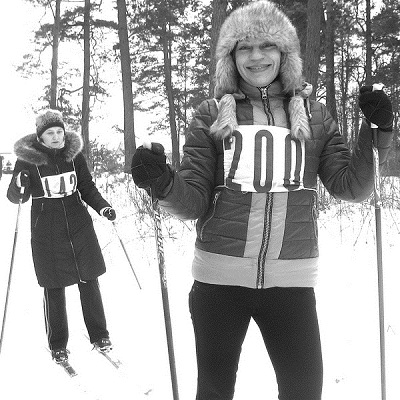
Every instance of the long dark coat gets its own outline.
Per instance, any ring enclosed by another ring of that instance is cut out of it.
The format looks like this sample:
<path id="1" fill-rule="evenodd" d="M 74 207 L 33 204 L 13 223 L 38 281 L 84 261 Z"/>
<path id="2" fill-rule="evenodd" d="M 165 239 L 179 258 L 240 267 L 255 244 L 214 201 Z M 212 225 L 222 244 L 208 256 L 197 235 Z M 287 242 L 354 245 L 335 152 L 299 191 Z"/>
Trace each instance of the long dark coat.
<path id="1" fill-rule="evenodd" d="M 22 201 L 26 202 L 32 196 L 31 217 L 31 241 L 34 266 L 39 285 L 48 288 L 64 287 L 83 281 L 95 279 L 105 272 L 106 268 L 99 244 L 94 230 L 92 218 L 82 200 L 98 212 L 103 208 L 111 205 L 99 193 L 93 181 L 84 157 L 81 152 L 82 142 L 80 136 L 74 133 L 66 133 L 65 146 L 61 149 L 49 149 L 38 142 L 35 134 L 26 136 L 16 142 L 14 149 L 17 159 L 11 182 L 7 194 L 8 199 L 14 203 L 19 203 L 20 191 L 16 184 L 16 177 L 21 170 L 28 170 L 30 175 L 30 185 L 23 195 Z"/>

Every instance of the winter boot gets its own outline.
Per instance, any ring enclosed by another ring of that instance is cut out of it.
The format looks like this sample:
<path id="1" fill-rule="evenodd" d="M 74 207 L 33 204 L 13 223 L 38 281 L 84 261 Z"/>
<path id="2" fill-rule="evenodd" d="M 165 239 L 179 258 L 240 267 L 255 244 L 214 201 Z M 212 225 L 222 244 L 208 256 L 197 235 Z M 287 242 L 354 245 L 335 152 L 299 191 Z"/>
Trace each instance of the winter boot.
<path id="1" fill-rule="evenodd" d="M 112 344 L 109 338 L 102 338 L 92 344 L 95 346 L 93 347 L 100 351 L 105 353 L 111 351 L 112 349 Z"/>
<path id="2" fill-rule="evenodd" d="M 52 358 L 56 363 L 61 363 L 68 360 L 68 355 L 69 351 L 65 348 L 61 348 L 59 349 L 51 350 Z"/>

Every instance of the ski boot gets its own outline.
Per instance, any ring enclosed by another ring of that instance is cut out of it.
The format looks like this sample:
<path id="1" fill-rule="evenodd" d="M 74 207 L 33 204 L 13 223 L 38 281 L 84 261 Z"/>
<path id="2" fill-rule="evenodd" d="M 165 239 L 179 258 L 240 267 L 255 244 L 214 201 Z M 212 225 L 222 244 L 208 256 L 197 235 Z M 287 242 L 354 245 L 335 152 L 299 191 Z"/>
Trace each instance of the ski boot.
<path id="1" fill-rule="evenodd" d="M 51 350 L 52 358 L 55 362 L 59 364 L 64 362 L 68 360 L 68 355 L 69 351 L 65 348 L 61 348 L 59 349 L 55 349 Z"/>
<path id="2" fill-rule="evenodd" d="M 106 353 L 112 350 L 112 344 L 109 338 L 102 338 L 97 341 L 93 343 L 95 349 L 101 352 Z"/>

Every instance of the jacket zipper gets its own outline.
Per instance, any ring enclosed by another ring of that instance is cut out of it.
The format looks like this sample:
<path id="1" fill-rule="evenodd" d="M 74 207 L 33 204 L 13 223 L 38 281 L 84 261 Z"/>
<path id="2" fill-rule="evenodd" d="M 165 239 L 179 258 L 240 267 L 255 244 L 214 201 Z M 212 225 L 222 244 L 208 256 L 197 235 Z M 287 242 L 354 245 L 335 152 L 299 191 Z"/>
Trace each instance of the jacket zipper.
<path id="1" fill-rule="evenodd" d="M 265 114 L 266 114 L 268 122 L 268 125 L 275 125 L 274 118 L 270 107 L 270 103 L 268 94 L 268 90 L 271 84 L 268 85 L 264 87 L 258 87 L 259 91 L 260 90 L 262 102 Z"/>
<path id="2" fill-rule="evenodd" d="M 215 214 L 216 204 L 221 192 L 219 191 L 215 193 L 212 203 L 213 207 L 213 210 L 211 214 L 204 222 L 201 228 L 200 233 L 200 239 L 203 240 L 203 232 L 205 228 L 209 221 L 213 218 Z"/>
<path id="3" fill-rule="evenodd" d="M 261 289 L 264 287 L 265 273 L 265 262 L 267 254 L 270 239 L 271 229 L 271 225 L 273 202 L 273 193 L 266 193 L 266 201 L 264 217 L 264 221 L 263 234 L 260 251 L 258 258 L 258 263 L 257 278 L 256 285 L 257 289 Z"/>
<path id="4" fill-rule="evenodd" d="M 44 208 L 44 205 L 42 201 L 41 205 L 41 209 L 40 212 L 35 221 L 34 228 L 38 227 L 37 226 L 37 225 L 39 218 L 43 212 Z"/>
<path id="5" fill-rule="evenodd" d="M 61 199 L 61 201 L 63 208 L 65 219 L 67 229 L 68 237 L 73 255 L 75 264 L 76 271 L 80 282 L 82 283 L 86 283 L 81 277 L 78 264 L 77 263 L 77 259 L 74 247 L 70 234 L 69 225 L 68 221 L 67 216 L 65 205 L 63 199 Z M 56 169 L 59 174 L 60 174 L 60 171 L 58 166 L 56 163 Z"/>
<path id="6" fill-rule="evenodd" d="M 80 282 L 83 283 L 87 283 L 83 280 L 82 280 L 77 262 L 77 259 L 74 247 L 70 234 L 69 225 L 66 211 L 64 202 L 61 198 L 61 201 L 63 208 L 66 224 L 68 235 L 69 241 L 73 254 L 75 265 L 76 271 Z"/>

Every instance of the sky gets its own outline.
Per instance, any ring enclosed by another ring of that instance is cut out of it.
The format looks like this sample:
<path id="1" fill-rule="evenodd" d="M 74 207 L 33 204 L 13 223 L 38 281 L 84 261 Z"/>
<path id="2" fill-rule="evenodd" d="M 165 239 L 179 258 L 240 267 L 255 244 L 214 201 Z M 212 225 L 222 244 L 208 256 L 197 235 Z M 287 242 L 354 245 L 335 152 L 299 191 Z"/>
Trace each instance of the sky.
<path id="1" fill-rule="evenodd" d="M 29 43 L 38 20 L 39 16 L 39 11 L 31 6 L 23 0 L 13 0 L 2 5 L 0 29 L 0 52 L 2 61 L 0 63 L 0 85 L 2 93 L 0 97 L 0 105 L 2 125 L 2 139 L 0 143 L 0 152 L 11 151 L 13 143 L 25 133 L 29 133 L 34 131 L 34 115 L 29 104 L 34 99 L 38 89 L 38 82 L 34 80 L 24 79 L 15 71 L 16 66 L 21 63 L 23 54 L 27 52 L 29 48 Z"/>
<path id="2" fill-rule="evenodd" d="M 0 145 L 0 153 L 12 152 L 13 144 L 21 137 L 35 131 L 35 114 L 32 108 L 37 105 L 37 100 L 42 94 L 44 83 L 39 78 L 24 79 L 16 70 L 17 66 L 22 64 L 24 54 L 30 53 L 32 47 L 31 42 L 43 16 L 43 9 L 39 7 L 34 7 L 24 0 L 13 0 L 2 6 L 2 12 L 0 18 L 0 52 L 2 61 L 0 63 L 0 85 L 2 92 L 0 99 L 0 105 L 3 135 Z M 118 135 L 113 128 L 114 124 L 123 127 L 123 114 L 122 91 L 119 86 L 111 88 L 111 94 L 106 105 L 97 111 L 103 116 L 103 120 L 98 122 L 91 122 L 90 129 L 90 139 L 109 144 L 115 149 L 123 141 L 122 134 Z M 135 114 L 135 131 L 139 137 L 145 136 L 148 118 Z M 113 0 L 107 0 L 110 12 L 117 13 L 112 7 Z"/>

